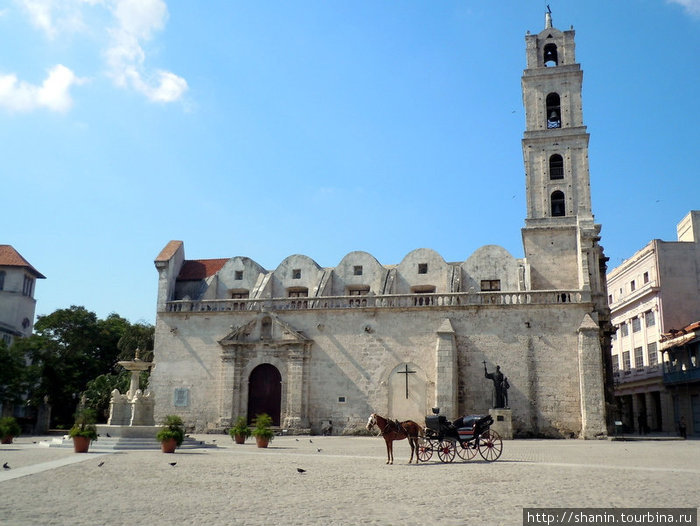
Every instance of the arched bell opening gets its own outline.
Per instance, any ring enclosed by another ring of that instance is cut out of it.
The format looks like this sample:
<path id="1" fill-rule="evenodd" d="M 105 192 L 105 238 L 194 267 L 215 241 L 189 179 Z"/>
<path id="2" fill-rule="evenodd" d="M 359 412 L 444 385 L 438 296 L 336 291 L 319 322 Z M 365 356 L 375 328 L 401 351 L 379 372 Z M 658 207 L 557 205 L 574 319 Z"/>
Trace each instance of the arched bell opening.
<path id="1" fill-rule="evenodd" d="M 547 95 L 546 101 L 547 129 L 561 128 L 561 115 L 560 98 L 557 93 L 551 93 Z"/>

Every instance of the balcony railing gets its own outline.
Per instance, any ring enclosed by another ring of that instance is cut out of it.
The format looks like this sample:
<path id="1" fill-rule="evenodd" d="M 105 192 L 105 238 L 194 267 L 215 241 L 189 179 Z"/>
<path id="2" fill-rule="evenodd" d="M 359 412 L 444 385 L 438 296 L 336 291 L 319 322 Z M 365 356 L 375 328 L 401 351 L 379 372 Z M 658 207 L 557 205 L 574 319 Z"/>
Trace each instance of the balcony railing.
<path id="1" fill-rule="evenodd" d="M 700 381 L 700 367 L 692 367 L 684 370 L 679 368 L 673 369 L 669 368 L 669 370 L 664 371 L 663 379 L 665 384 L 671 384 L 686 383 L 696 381 Z"/>
<path id="2" fill-rule="evenodd" d="M 335 296 L 253 299 L 225 299 L 194 301 L 188 300 L 168 301 L 165 306 L 165 312 L 179 312 L 246 311 L 273 311 L 327 309 L 382 308 L 428 308 L 483 305 L 570 304 L 590 303 L 590 292 L 577 290 L 550 290 L 546 291 L 456 293 L 407 294 L 352 296 Z"/>
<path id="3" fill-rule="evenodd" d="M 655 365 L 626 369 L 621 369 L 613 372 L 614 381 L 621 384 L 638 381 L 654 377 L 661 377 L 663 372 L 662 367 L 659 363 Z"/>

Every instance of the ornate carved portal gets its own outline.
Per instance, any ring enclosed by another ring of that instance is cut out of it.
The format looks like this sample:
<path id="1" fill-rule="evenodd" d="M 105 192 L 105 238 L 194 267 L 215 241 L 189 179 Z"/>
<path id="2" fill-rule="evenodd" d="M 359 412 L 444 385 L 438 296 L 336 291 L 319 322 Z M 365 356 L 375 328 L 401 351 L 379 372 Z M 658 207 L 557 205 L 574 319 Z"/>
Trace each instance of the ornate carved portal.
<path id="1" fill-rule="evenodd" d="M 266 412 L 272 417 L 274 424 L 293 431 L 303 431 L 309 428 L 308 409 L 308 363 L 312 341 L 273 314 L 261 313 L 244 325 L 235 329 L 219 342 L 222 347 L 219 387 L 220 396 L 219 413 L 219 427 L 228 427 L 239 416 L 245 416 L 250 423 L 259 412 Z"/>

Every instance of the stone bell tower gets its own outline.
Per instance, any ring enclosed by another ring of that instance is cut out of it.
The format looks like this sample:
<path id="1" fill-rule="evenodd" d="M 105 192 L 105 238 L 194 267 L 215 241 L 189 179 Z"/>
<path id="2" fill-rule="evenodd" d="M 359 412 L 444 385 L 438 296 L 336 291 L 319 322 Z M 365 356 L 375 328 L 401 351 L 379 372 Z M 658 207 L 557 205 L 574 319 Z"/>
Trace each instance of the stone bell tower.
<path id="1" fill-rule="evenodd" d="M 523 99 L 526 116 L 526 127 L 522 143 L 526 180 L 527 215 L 522 233 L 526 260 L 530 269 L 530 289 L 580 289 L 589 285 L 589 277 L 581 266 L 581 229 L 588 230 L 594 239 L 600 227 L 594 226 L 591 205 L 588 153 L 589 136 L 583 123 L 582 106 L 582 71 L 575 59 L 574 30 L 560 31 L 552 26 L 551 13 L 547 12 L 545 20 L 545 29 L 536 35 L 526 34 L 527 67 L 522 76 Z"/>

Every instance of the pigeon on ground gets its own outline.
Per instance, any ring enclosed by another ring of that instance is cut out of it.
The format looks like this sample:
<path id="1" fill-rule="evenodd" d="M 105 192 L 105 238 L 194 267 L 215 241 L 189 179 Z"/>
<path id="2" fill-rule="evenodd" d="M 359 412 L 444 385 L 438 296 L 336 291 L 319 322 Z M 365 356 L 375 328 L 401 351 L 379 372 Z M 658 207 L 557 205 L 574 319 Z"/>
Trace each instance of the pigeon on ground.
<path id="1" fill-rule="evenodd" d="M 111 438 L 111 435 L 108 433 L 106 433 L 106 437 Z"/>
<path id="2" fill-rule="evenodd" d="M 174 467 L 177 463 L 178 462 L 170 462 L 169 464 Z"/>
<path id="3" fill-rule="evenodd" d="M 322 449 L 321 448 L 317 448 L 317 452 L 320 452 L 318 453 L 322 452 Z"/>
<path id="4" fill-rule="evenodd" d="M 7 470 L 11 469 L 11 468 L 8 463 L 9 462 L 5 462 L 3 466 L 3 468 Z"/>
<path id="5" fill-rule="evenodd" d="M 310 439 L 309 442 L 312 443 L 314 442 Z"/>
<path id="6" fill-rule="evenodd" d="M 103 461 L 101 461 L 98 465 L 98 467 L 102 467 L 103 466 L 105 462 Z"/>
<path id="7" fill-rule="evenodd" d="M 298 473 L 302 474 L 306 472 L 306 470 L 301 468 L 297 468 Z"/>

